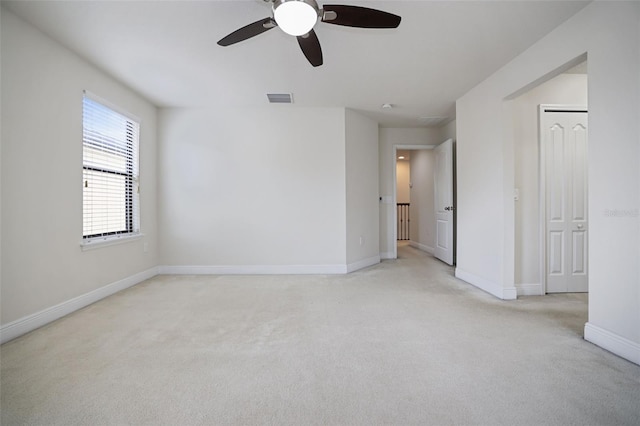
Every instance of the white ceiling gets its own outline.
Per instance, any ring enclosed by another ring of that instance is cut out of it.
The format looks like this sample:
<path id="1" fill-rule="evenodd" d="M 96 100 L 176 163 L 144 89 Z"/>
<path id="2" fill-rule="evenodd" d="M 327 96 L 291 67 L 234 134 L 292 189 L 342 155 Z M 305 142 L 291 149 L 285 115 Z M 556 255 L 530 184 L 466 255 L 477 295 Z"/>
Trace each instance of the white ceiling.
<path id="1" fill-rule="evenodd" d="M 455 112 L 455 100 L 586 5 L 583 1 L 403 1 L 352 1 L 330 0 L 331 4 L 347 4 L 376 8 L 401 15 L 400 28 L 380 30 L 348 28 L 319 22 L 315 28 L 323 49 L 324 65 L 314 69 L 306 60 L 294 39 L 276 28 L 246 41 L 224 48 L 215 44 L 219 39 L 242 26 L 271 15 L 270 5 L 261 0 L 206 1 L 3 1 L 3 5 L 161 107 L 254 106 L 267 104 L 266 93 L 293 93 L 296 105 L 303 106 L 350 107 L 361 111 L 388 127 L 425 127 L 439 122 L 426 117 L 453 119 Z M 382 103 L 391 103 L 395 108 L 382 110 Z"/>

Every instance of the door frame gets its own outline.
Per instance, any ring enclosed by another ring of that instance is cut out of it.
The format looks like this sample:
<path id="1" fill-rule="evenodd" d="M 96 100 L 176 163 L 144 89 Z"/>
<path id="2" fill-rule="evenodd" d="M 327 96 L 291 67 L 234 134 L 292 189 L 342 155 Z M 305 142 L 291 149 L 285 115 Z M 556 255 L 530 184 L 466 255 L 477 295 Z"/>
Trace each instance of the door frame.
<path id="1" fill-rule="evenodd" d="M 541 295 L 547 295 L 547 258 L 546 237 L 547 225 L 546 202 L 546 145 L 544 139 L 543 120 L 543 116 L 547 109 L 551 109 L 555 111 L 571 113 L 572 112 L 588 113 L 588 107 L 584 105 L 554 104 L 540 104 L 538 107 L 538 133 L 539 159 L 538 163 L 539 181 L 539 207 L 540 223 L 539 230 L 540 270 Z M 589 247 L 590 231 L 587 235 L 587 247 Z M 589 184 L 587 181 L 587 197 L 589 193 Z M 587 136 L 589 133 L 589 126 L 587 129 Z"/>
<path id="2" fill-rule="evenodd" d="M 391 216 L 392 221 L 391 223 L 392 232 L 390 236 L 392 237 L 390 246 L 392 245 L 391 259 L 397 259 L 397 181 L 397 150 L 432 150 L 438 145 L 430 145 L 426 144 L 422 145 L 413 145 L 399 144 L 397 145 L 393 145 L 392 170 L 393 181 L 392 188 L 392 208 L 393 212 Z"/>

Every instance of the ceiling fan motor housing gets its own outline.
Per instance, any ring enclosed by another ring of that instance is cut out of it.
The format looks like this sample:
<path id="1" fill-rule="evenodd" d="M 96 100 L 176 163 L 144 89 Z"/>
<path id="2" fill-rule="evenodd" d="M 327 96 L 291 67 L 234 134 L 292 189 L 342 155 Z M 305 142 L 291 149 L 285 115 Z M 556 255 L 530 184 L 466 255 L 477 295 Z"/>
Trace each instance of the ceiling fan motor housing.
<path id="1" fill-rule="evenodd" d="M 272 5 L 274 18 L 280 28 L 285 32 L 291 35 L 300 36 L 308 33 L 315 25 L 318 19 L 320 12 L 317 2 L 314 0 L 274 0 Z"/>
<path id="2" fill-rule="evenodd" d="M 270 1 L 274 4 L 272 5 L 274 12 L 276 8 L 277 8 L 282 4 L 291 2 L 304 3 L 312 7 L 316 10 L 317 13 L 319 13 L 320 8 L 315 0 L 264 0 L 266 1 Z"/>

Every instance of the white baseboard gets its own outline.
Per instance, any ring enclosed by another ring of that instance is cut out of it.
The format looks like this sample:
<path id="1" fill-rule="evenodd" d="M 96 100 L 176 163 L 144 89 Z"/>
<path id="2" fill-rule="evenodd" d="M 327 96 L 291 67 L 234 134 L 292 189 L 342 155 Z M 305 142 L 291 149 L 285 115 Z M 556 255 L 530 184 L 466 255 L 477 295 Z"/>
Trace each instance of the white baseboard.
<path id="1" fill-rule="evenodd" d="M 346 274 L 348 271 L 348 265 L 340 264 L 332 265 L 212 265 L 206 266 L 184 265 L 167 265 L 159 267 L 159 274 L 172 275 L 301 275 Z"/>
<path id="2" fill-rule="evenodd" d="M 309 265 L 167 265 L 158 267 L 158 273 L 168 275 L 322 275 L 345 274 L 370 266 L 380 263 L 380 256 L 374 256 L 349 264 Z"/>
<path id="3" fill-rule="evenodd" d="M 517 284 L 515 285 L 517 292 L 517 296 L 525 296 L 544 295 L 543 287 L 541 283 L 530 283 L 528 284 Z"/>
<path id="4" fill-rule="evenodd" d="M 392 252 L 381 252 L 380 255 L 380 259 L 388 260 L 390 259 L 394 259 L 396 258 Z"/>
<path id="5" fill-rule="evenodd" d="M 409 244 L 410 246 L 418 249 L 432 255 L 434 254 L 434 248 L 418 242 L 410 241 Z"/>
<path id="6" fill-rule="evenodd" d="M 347 273 L 349 273 L 380 263 L 380 256 L 375 256 L 369 258 L 358 261 L 347 265 Z"/>
<path id="7" fill-rule="evenodd" d="M 456 267 L 455 272 L 456 277 L 471 284 L 492 295 L 504 300 L 515 300 L 517 297 L 517 292 L 516 287 L 504 287 L 498 284 L 460 269 L 459 267 Z"/>
<path id="8" fill-rule="evenodd" d="M 632 341 L 616 334 L 599 327 L 590 323 L 586 323 L 584 330 L 584 339 L 596 345 L 636 364 L 640 365 L 640 344 Z"/>
<path id="9" fill-rule="evenodd" d="M 0 327 L 0 344 L 11 340 L 54 321 L 62 317 L 85 307 L 120 291 L 153 277 L 159 273 L 156 267 L 144 271 L 92 291 L 36 313 L 6 324 Z"/>

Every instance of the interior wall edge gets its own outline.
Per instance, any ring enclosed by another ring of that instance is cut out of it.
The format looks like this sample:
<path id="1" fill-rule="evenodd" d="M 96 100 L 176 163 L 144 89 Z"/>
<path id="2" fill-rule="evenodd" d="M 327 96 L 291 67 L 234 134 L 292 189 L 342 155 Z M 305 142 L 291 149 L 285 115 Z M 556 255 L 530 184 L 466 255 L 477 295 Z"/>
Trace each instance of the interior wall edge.
<path id="1" fill-rule="evenodd" d="M 500 284 L 475 275 L 456 266 L 455 273 L 455 277 L 464 281 L 502 300 L 515 300 L 517 297 L 517 291 L 516 286 L 504 287 Z"/>
<path id="2" fill-rule="evenodd" d="M 521 283 L 519 284 L 515 284 L 518 296 L 530 296 L 545 295 L 543 287 L 541 283 Z"/>

